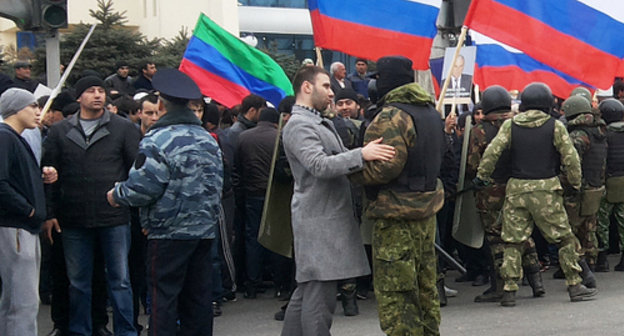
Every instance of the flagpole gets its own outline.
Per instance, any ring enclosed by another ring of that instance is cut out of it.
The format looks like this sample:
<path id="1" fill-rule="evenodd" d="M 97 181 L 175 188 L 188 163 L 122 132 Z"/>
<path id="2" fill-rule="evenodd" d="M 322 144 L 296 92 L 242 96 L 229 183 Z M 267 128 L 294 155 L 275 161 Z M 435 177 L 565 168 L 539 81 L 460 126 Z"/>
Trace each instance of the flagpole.
<path id="1" fill-rule="evenodd" d="M 440 113 L 443 120 L 444 118 L 444 113 L 442 107 L 443 107 L 444 99 L 450 81 L 452 69 L 459 55 L 467 34 L 468 26 L 462 26 L 461 32 L 458 40 L 456 49 L 450 66 L 449 67 L 449 72 L 445 80 L 440 94 L 440 98 L 436 107 L 436 108 Z"/>
<path id="2" fill-rule="evenodd" d="M 316 65 L 320 67 L 324 67 L 323 62 L 321 51 L 321 48 L 319 47 L 315 47 L 315 49 L 317 60 Z"/>

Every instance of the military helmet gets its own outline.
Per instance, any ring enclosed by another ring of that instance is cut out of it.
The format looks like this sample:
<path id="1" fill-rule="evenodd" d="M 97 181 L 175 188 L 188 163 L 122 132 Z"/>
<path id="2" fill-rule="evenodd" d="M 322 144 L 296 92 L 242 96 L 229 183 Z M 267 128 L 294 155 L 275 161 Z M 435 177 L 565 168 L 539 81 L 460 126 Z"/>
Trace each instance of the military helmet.
<path id="1" fill-rule="evenodd" d="M 586 98 L 591 104 L 592 98 L 591 93 L 587 88 L 580 86 L 572 90 L 571 94 L 570 92 L 570 97 L 576 96 L 580 96 Z"/>
<path id="2" fill-rule="evenodd" d="M 605 122 L 608 124 L 613 122 L 622 121 L 624 117 L 624 106 L 619 100 L 612 98 L 602 101 L 599 105 L 599 109 Z"/>
<path id="3" fill-rule="evenodd" d="M 546 113 L 550 113 L 550 111 L 553 106 L 554 101 L 551 90 L 546 84 L 539 82 L 535 82 L 530 84 L 525 87 L 520 95 L 521 104 L 519 108 L 522 112 L 533 109 L 540 110 Z"/>
<path id="4" fill-rule="evenodd" d="M 583 113 L 591 113 L 591 104 L 584 97 L 580 96 L 571 96 L 563 102 L 562 106 L 562 110 L 564 111 L 566 119 L 571 120 L 576 116 Z"/>
<path id="5" fill-rule="evenodd" d="M 483 92 L 481 100 L 481 105 L 483 110 L 484 116 L 491 112 L 500 111 L 506 111 L 506 112 L 511 110 L 511 96 L 507 90 L 501 86 L 497 85 L 494 85 L 489 87 Z"/>

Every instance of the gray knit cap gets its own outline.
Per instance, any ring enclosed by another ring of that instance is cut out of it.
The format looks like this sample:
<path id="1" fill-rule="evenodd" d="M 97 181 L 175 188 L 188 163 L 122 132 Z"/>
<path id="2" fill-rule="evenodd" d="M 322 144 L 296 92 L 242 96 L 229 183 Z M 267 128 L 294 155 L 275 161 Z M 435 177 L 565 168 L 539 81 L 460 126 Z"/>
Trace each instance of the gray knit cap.
<path id="1" fill-rule="evenodd" d="M 5 119 L 18 112 L 30 105 L 37 102 L 35 96 L 30 92 L 26 90 L 19 88 L 10 88 L 5 91 L 0 97 L 0 114 L 4 120 Z"/>

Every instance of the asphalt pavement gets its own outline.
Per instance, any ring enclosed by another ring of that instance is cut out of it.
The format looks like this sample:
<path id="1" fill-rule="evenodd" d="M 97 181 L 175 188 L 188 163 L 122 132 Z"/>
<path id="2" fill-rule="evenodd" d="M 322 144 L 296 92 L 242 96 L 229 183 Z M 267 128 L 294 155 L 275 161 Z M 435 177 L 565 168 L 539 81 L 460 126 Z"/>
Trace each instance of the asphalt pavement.
<path id="1" fill-rule="evenodd" d="M 596 273 L 600 293 L 592 301 L 570 303 L 564 280 L 556 280 L 551 276 L 555 271 L 551 269 L 543 273 L 547 295 L 541 298 L 532 298 L 530 286 L 522 287 L 517 296 L 517 306 L 512 308 L 504 308 L 495 303 L 474 303 L 472 299 L 487 287 L 474 287 L 469 283 L 455 283 L 454 280 L 459 274 L 453 271 L 448 273 L 446 278 L 447 286 L 459 290 L 458 297 L 450 298 L 448 306 L 442 308 L 441 336 L 467 335 L 492 336 L 558 335 L 575 336 L 600 335 L 624 336 L 624 272 Z M 251 335 L 256 336 L 280 335 L 282 323 L 274 320 L 273 316 L 283 303 L 274 299 L 271 290 L 254 300 L 244 299 L 240 293 L 236 302 L 228 302 L 223 305 L 223 315 L 215 318 L 214 335 L 235 336 Z M 331 333 L 335 336 L 381 336 L 374 297 L 367 300 L 359 301 L 360 315 L 355 317 L 345 317 L 338 302 Z M 39 335 L 44 336 L 52 329 L 49 307 L 42 305 L 39 314 Z M 619 260 L 619 256 L 613 255 L 609 259 L 612 268 Z M 141 320 L 145 324 L 147 316 L 141 316 Z"/>

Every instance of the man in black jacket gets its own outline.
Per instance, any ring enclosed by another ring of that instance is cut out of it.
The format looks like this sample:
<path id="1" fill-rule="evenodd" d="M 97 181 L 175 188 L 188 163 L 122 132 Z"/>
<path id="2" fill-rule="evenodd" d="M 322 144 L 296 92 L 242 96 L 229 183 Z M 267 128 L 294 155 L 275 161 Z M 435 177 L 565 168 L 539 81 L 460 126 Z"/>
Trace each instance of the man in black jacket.
<path id="1" fill-rule="evenodd" d="M 48 201 L 48 219 L 45 230 L 63 229 L 62 237 L 70 282 L 70 311 L 69 334 L 92 335 L 91 313 L 91 285 L 93 265 L 93 245 L 99 242 L 107 270 L 106 274 L 113 311 L 114 335 L 137 335 L 133 324 L 132 293 L 130 286 L 128 267 L 128 253 L 130 245 L 130 216 L 128 207 L 114 208 L 107 203 L 106 192 L 113 187 L 115 182 L 125 180 L 136 156 L 140 135 L 139 130 L 129 121 L 111 113 L 105 109 L 105 92 L 103 80 L 90 76 L 81 78 L 75 85 L 77 100 L 80 104 L 80 112 L 52 126 L 44 145 L 43 163 L 57 168 L 59 175 L 59 180 L 50 191 Z"/>
<path id="2" fill-rule="evenodd" d="M 32 151 L 27 143 L 20 135 L 24 129 L 32 129 L 38 126 L 40 114 L 36 100 L 33 94 L 23 89 L 13 88 L 4 92 L 0 98 L 0 114 L 4 120 L 0 125 L 0 277 L 3 283 L 3 289 L 0 298 L 0 336 L 37 336 L 38 287 L 40 254 L 39 242 L 37 235 L 46 216 L 45 199 L 43 188 L 42 172 Z M 50 173 L 45 180 L 52 183 L 55 179 L 56 171 L 46 166 L 44 172 Z"/>

